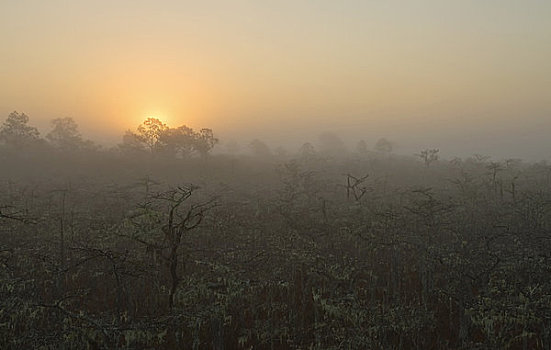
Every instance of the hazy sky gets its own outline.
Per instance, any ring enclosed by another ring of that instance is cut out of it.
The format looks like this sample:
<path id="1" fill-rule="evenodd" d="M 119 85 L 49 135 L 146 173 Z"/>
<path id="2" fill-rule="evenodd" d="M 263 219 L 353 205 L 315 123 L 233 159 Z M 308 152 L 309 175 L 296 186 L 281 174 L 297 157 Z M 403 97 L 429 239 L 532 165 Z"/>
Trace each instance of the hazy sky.
<path id="1" fill-rule="evenodd" d="M 318 133 L 333 130 L 352 144 L 362 137 L 370 144 L 385 135 L 404 149 L 433 146 L 447 153 L 477 153 L 543 158 L 551 156 L 551 21 L 551 0 L 364 1 L 269 1 L 59 1 L 0 0 L 0 119 L 13 110 L 24 112 L 45 132 L 51 118 L 69 116 L 77 120 L 84 135 L 101 140 L 117 140 L 125 129 L 133 128 L 148 116 L 157 116 L 173 126 L 211 127 L 223 138 L 251 139 L 259 136 L 270 143 L 314 141 Z"/>

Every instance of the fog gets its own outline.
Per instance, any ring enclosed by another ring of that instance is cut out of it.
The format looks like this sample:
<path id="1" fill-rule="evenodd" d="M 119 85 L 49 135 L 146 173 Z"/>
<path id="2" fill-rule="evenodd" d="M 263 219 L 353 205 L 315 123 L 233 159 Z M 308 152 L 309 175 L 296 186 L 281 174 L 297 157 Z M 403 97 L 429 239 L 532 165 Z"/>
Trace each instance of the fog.
<path id="1" fill-rule="evenodd" d="M 461 349 L 480 348 L 545 349 L 551 342 L 548 329 L 550 295 L 551 166 L 547 161 L 519 159 L 513 153 L 497 159 L 481 153 L 463 157 L 445 155 L 437 146 L 454 144 L 441 133 L 438 138 L 370 137 L 358 140 L 343 137 L 345 128 L 304 135 L 286 135 L 281 139 L 312 140 L 277 144 L 277 132 L 268 137 L 224 139 L 211 128 L 172 127 L 153 117 L 126 131 L 117 145 L 104 147 L 82 135 L 77 122 L 71 118 L 54 118 L 47 132 L 41 134 L 26 114 L 12 111 L 0 125 L 0 347 L 4 349 L 37 348 L 55 349 L 98 348 L 215 348 L 316 348 Z M 480 151 L 479 134 L 489 146 L 488 135 L 472 133 L 469 148 Z M 503 140 L 494 140 L 496 149 Z"/>
<path id="2" fill-rule="evenodd" d="M 248 144 L 254 139 L 261 139 L 272 148 L 283 148 L 289 151 L 295 151 L 306 142 L 316 144 L 319 140 L 319 136 L 328 132 L 333 133 L 342 139 L 347 149 L 353 151 L 359 141 L 363 140 L 371 147 L 382 137 L 392 140 L 395 153 L 402 155 L 412 155 L 425 148 L 439 148 L 442 156 L 449 159 L 456 157 L 464 158 L 477 154 L 482 154 L 497 159 L 518 158 L 533 162 L 550 159 L 551 142 L 547 130 L 551 130 L 551 118 L 543 117 L 525 117 L 523 121 L 507 120 L 489 125 L 475 118 L 435 119 L 425 123 L 414 123 L 410 120 L 388 119 L 386 123 L 365 121 L 361 119 L 342 123 L 320 118 L 319 122 L 314 123 L 298 120 L 268 126 L 264 124 L 239 129 L 214 125 L 199 125 L 199 128 L 206 127 L 213 129 L 220 141 L 212 151 L 217 154 L 226 152 L 226 143 L 237 143 L 244 147 L 240 150 L 246 153 Z M 111 130 L 107 132 L 90 127 L 81 127 L 79 118 L 73 120 L 79 125 L 79 130 L 85 138 L 89 139 L 106 149 L 118 146 L 122 141 L 122 136 L 126 130 L 135 129 L 139 123 L 125 130 Z M 51 130 L 51 120 L 45 121 L 31 117 L 32 121 L 37 120 L 34 124 L 44 136 Z M 175 127 L 189 124 L 172 124 Z"/>
<path id="3" fill-rule="evenodd" d="M 551 349 L 551 43 L 551 1 L 296 1 L 105 1 L 2 1 L 0 10 L 0 349 L 398 349 L 523 349 Z"/>
<path id="4" fill-rule="evenodd" d="M 238 139 L 245 143 L 259 137 L 274 147 L 293 148 L 330 130 L 352 145 L 362 138 L 371 143 L 384 136 L 395 141 L 398 153 L 411 154 L 424 147 L 439 147 L 446 156 L 467 156 L 480 152 L 498 158 L 513 156 L 533 160 L 546 159 L 549 146 L 543 131 L 551 129 L 551 39 L 551 5 L 544 1 L 457 2 L 450 3 L 428 0 L 414 4 L 348 1 L 340 3 L 321 1 L 316 3 L 283 1 L 271 5 L 247 1 L 236 1 L 232 6 L 220 1 L 183 5 L 177 1 L 103 2 L 88 3 L 56 1 L 46 3 L 31 1 L 5 2 L 0 7 L 0 78 L 0 116 L 5 117 L 14 110 L 26 113 L 44 134 L 52 118 L 73 117 L 86 137 L 108 146 L 118 144 L 124 131 L 134 128 L 148 117 L 158 118 L 172 127 L 212 128 L 223 139 Z"/>

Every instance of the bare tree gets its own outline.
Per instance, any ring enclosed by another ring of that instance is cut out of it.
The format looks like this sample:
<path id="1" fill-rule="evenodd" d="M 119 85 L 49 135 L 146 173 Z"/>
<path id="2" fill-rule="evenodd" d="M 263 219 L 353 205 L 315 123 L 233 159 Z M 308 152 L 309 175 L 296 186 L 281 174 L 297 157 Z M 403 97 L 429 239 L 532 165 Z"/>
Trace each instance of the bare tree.
<path id="1" fill-rule="evenodd" d="M 18 210 L 12 206 L 6 205 L 0 205 L 0 221 L 3 219 L 7 220 L 11 220 L 18 221 L 24 223 L 34 223 L 34 221 L 30 218 L 26 212 L 19 210 Z"/>
<path id="2" fill-rule="evenodd" d="M 192 203 L 190 199 L 198 187 L 192 185 L 188 186 L 180 186 L 171 190 L 151 195 L 140 207 L 138 213 L 131 218 L 136 230 L 133 238 L 158 254 L 167 262 L 170 279 L 170 285 L 168 303 L 170 310 L 174 305 L 174 297 L 180 282 L 180 261 L 179 257 L 181 244 L 187 233 L 199 227 L 203 220 L 207 211 L 216 206 L 214 199 Z M 162 233 L 160 242 L 153 239 L 156 233 Z"/>
<path id="3" fill-rule="evenodd" d="M 429 167 L 431 164 L 439 159 L 439 149 L 425 149 L 420 152 L 420 153 L 416 155 L 422 159 L 426 167 Z"/>
<path id="4" fill-rule="evenodd" d="M 347 190 L 347 199 L 349 199 L 352 195 L 357 202 L 368 192 L 368 188 L 363 185 L 365 181 L 369 176 L 369 174 L 358 178 L 350 174 L 346 174 L 347 180 L 346 188 Z"/>

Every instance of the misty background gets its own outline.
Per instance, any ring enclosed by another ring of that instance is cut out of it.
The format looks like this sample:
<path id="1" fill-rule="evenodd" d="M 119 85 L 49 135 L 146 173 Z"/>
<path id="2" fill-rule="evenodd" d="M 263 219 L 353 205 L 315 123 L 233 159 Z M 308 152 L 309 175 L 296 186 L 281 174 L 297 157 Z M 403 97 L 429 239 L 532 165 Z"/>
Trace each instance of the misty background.
<path id="1" fill-rule="evenodd" d="M 548 159 L 549 142 L 547 132 L 551 127 L 551 3 L 544 1 L 467 1 L 455 2 L 423 1 L 414 3 L 349 1 L 339 2 L 282 1 L 275 4 L 241 1 L 226 3 L 221 1 L 193 2 L 165 1 L 72 2 L 59 0 L 50 2 L 30 1 L 4 2 L 0 6 L 0 117 L 15 110 L 26 113 L 43 134 L 47 132 L 51 118 L 72 117 L 79 125 L 83 135 L 107 147 L 120 143 L 123 131 L 134 128 L 148 117 L 156 117 L 173 127 L 185 124 L 196 129 L 207 126 L 215 131 L 222 143 L 234 140 L 245 145 L 257 137 L 272 147 L 295 149 L 305 142 L 315 143 L 320 134 L 330 131 L 340 136 L 351 150 L 361 138 L 371 145 L 384 136 L 395 143 L 395 153 L 411 154 L 427 147 L 439 148 L 443 156 L 468 156 L 478 152 L 498 158 L 518 157 L 530 160 Z"/>
<path id="2" fill-rule="evenodd" d="M 542 0 L 384 1 L 367 0 L 197 1 L 122 0 L 118 1 L 21 0 L 0 2 L 0 349 L 458 349 L 551 349 L 551 139 L 551 2 Z"/>

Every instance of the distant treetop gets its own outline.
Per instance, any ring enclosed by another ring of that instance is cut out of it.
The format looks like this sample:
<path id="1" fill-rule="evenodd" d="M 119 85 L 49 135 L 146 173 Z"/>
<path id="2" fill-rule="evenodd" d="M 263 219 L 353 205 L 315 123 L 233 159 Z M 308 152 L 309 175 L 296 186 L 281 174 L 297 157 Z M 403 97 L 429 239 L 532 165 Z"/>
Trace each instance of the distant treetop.
<path id="1" fill-rule="evenodd" d="M 29 118 L 26 114 L 15 111 L 9 114 L 9 115 L 0 128 L 0 142 L 6 145 L 17 149 L 35 144 L 40 141 L 40 134 L 37 128 L 28 125 Z"/>
<path id="2" fill-rule="evenodd" d="M 180 126 L 176 128 L 171 128 L 156 118 L 148 118 L 142 124 L 137 127 L 136 132 L 128 130 L 123 136 L 123 141 L 119 148 L 126 152 L 138 152 L 182 158 L 186 158 L 195 153 L 203 157 L 207 156 L 212 149 L 219 141 L 214 135 L 213 130 L 206 128 L 202 129 L 198 132 L 185 125 Z"/>

